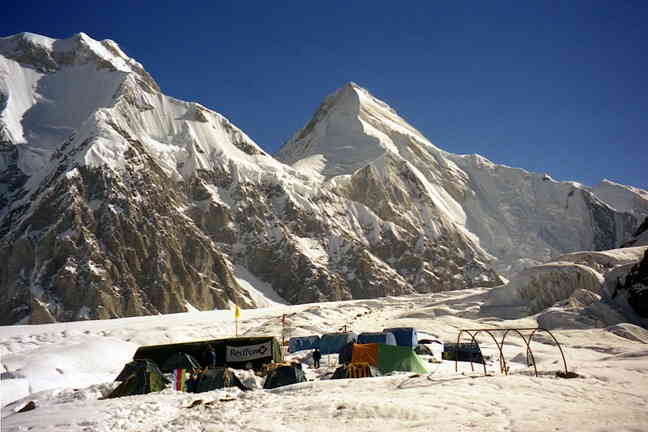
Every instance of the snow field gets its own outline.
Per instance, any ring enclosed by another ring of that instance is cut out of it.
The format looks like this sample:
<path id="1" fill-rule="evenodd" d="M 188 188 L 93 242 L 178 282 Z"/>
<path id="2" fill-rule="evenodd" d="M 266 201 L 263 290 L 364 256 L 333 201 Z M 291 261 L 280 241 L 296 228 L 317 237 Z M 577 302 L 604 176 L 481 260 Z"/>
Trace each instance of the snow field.
<path id="1" fill-rule="evenodd" d="M 481 365 L 461 364 L 456 374 L 454 362 L 429 363 L 430 375 L 402 373 L 371 379 L 327 380 L 335 367 L 324 358 L 320 370 L 311 370 L 309 352 L 296 353 L 293 357 L 304 360 L 307 377 L 313 381 L 267 391 L 260 389 L 244 393 L 235 388 L 190 395 L 167 389 L 161 393 L 98 401 L 126 360 L 105 354 L 106 342 L 109 350 L 125 355 L 136 347 L 132 342 L 142 333 L 147 344 L 232 335 L 232 311 L 213 311 L 114 320 L 3 328 L 0 346 L 3 350 L 2 368 L 35 386 L 47 381 L 55 388 L 30 394 L 25 400 L 36 400 L 39 408 L 24 414 L 13 414 L 22 401 L 3 407 L 3 425 L 8 431 L 35 430 L 103 431 L 296 431 L 363 430 L 370 431 L 450 429 L 454 430 L 527 431 L 562 430 L 646 430 L 648 419 L 644 414 L 648 403 L 648 331 L 628 324 L 607 328 L 555 331 L 565 351 L 569 368 L 582 377 L 568 380 L 553 376 L 563 366 L 557 349 L 547 337 L 537 336 L 532 345 L 540 376 L 536 378 L 526 364 L 525 347 L 520 338 L 508 337 L 504 353 L 511 370 L 509 376 L 500 375 L 495 345 L 480 337 L 483 353 L 489 357 L 488 376 L 483 376 Z M 353 331 L 374 331 L 391 326 L 415 326 L 422 336 L 454 342 L 460 328 L 533 326 L 534 317 L 512 320 L 480 315 L 479 307 L 488 296 L 488 289 L 475 289 L 424 295 L 268 308 L 242 311 L 241 330 L 243 334 L 281 334 L 281 315 L 287 313 L 287 337 L 336 331 L 344 326 Z M 8 386 L 18 379 L 5 379 L 2 385 L 3 396 Z M 244 377 L 249 386 L 260 385 L 259 379 Z M 89 359 L 84 367 L 79 358 Z M 83 375 L 95 369 L 94 376 Z"/>

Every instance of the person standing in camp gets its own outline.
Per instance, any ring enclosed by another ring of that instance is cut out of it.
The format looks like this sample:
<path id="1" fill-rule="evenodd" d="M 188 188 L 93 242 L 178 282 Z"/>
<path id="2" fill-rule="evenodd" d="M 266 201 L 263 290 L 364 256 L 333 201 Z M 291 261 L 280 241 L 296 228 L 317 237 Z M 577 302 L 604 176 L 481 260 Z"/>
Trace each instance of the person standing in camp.
<path id="1" fill-rule="evenodd" d="M 215 367 L 216 365 L 216 355 L 214 347 L 211 345 L 207 345 L 207 350 L 205 355 L 205 359 L 207 364 L 206 366 L 209 367 Z"/>
<path id="2" fill-rule="evenodd" d="M 320 349 L 315 349 L 313 353 L 314 367 L 314 368 L 318 369 L 320 366 L 320 361 L 322 356 L 320 351 L 318 350 Z"/>

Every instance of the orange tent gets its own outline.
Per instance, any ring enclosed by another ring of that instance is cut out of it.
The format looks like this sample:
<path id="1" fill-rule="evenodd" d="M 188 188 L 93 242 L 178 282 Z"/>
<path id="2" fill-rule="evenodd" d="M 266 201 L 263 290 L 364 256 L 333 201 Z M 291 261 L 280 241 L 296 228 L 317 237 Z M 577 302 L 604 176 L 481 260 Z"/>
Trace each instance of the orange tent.
<path id="1" fill-rule="evenodd" d="M 378 344 L 374 343 L 368 344 L 354 344 L 352 350 L 352 363 L 359 363 L 363 362 L 368 363 L 373 366 L 378 367 L 379 360 L 378 353 Z"/>

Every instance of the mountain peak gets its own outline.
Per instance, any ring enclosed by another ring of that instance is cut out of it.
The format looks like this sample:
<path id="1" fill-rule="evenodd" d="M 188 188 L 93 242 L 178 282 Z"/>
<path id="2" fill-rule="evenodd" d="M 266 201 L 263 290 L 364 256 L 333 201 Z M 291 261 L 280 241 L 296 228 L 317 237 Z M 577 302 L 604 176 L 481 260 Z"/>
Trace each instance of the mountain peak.
<path id="1" fill-rule="evenodd" d="M 398 115 L 396 111 L 383 101 L 375 97 L 366 89 L 353 82 L 348 82 L 324 100 L 310 121 L 287 142 L 276 154 L 277 158 L 299 170 L 304 167 L 303 173 L 311 175 L 313 171 L 313 164 L 307 161 L 317 161 L 318 173 L 324 177 L 332 177 L 337 175 L 350 174 L 372 162 L 386 152 L 399 153 L 399 147 L 409 141 L 406 137 L 431 145 L 419 132 Z"/>
<path id="2" fill-rule="evenodd" d="M 107 68 L 123 72 L 135 72 L 142 76 L 149 84 L 153 81 L 144 70 L 141 64 L 127 56 L 114 41 L 110 40 L 97 41 L 82 31 L 67 38 L 61 39 L 56 39 L 33 33 L 24 32 L 0 38 L 0 55 L 22 64 L 28 64 L 40 72 L 47 73 L 56 71 L 66 66 L 81 65 L 91 63 L 96 63 L 98 67 Z M 151 86 L 159 91 L 157 84 Z"/>

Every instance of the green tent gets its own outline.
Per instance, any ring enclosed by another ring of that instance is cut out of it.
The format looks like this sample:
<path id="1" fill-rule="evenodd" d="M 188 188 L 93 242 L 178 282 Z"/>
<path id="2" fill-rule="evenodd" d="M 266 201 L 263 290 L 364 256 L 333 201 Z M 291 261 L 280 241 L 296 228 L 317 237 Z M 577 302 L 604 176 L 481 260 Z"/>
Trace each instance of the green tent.
<path id="1" fill-rule="evenodd" d="M 237 387 L 243 391 L 250 390 L 242 384 L 242 383 L 234 373 L 232 369 L 225 367 L 208 368 L 205 372 L 200 374 L 194 390 L 195 393 L 199 393 L 219 389 L 230 387 Z"/>
<path id="2" fill-rule="evenodd" d="M 143 359 L 128 362 L 118 376 L 115 381 L 121 381 L 121 384 L 110 393 L 106 398 L 112 398 L 156 392 L 163 390 L 169 381 L 164 377 L 156 364 L 149 360 Z"/>
<path id="3" fill-rule="evenodd" d="M 378 368 L 382 373 L 386 373 L 394 371 L 407 371 L 421 373 L 427 373 L 428 371 L 424 363 L 416 354 L 411 347 L 405 347 L 383 344 L 371 343 L 369 344 L 354 344 L 352 347 L 352 363 L 359 363 L 365 362 Z"/>
<path id="4" fill-rule="evenodd" d="M 264 389 L 270 389 L 306 381 L 305 375 L 301 367 L 289 365 L 285 366 L 280 366 L 271 370 L 268 374 L 264 383 Z"/>
<path id="5" fill-rule="evenodd" d="M 420 373 L 429 373 L 424 363 L 413 350 L 409 347 L 396 346 L 383 344 L 379 344 L 378 350 L 379 360 L 379 369 L 384 373 L 394 371 L 408 371 Z"/>

